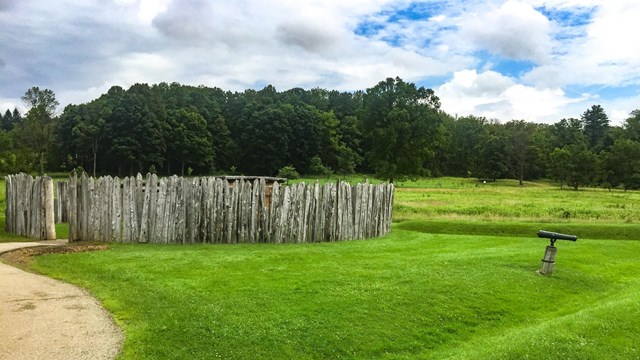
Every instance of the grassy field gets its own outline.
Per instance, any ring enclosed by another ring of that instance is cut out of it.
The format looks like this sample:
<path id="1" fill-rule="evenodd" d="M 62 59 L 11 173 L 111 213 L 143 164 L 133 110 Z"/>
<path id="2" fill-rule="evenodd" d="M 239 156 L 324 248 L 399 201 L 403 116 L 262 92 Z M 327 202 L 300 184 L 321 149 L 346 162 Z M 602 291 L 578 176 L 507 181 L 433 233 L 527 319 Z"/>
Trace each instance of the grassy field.
<path id="1" fill-rule="evenodd" d="M 577 191 L 566 189 L 561 189 L 555 185 L 542 182 L 536 183 L 527 183 L 521 187 L 513 180 L 501 180 L 496 183 L 483 184 L 471 179 L 449 179 L 445 178 L 418 182 L 398 184 L 394 213 L 396 221 L 409 220 L 424 220 L 429 219 L 498 221 L 569 222 L 636 223 L 640 222 L 640 192 L 616 190 L 610 191 L 603 189 L 585 189 Z"/>
<path id="2" fill-rule="evenodd" d="M 516 236 L 531 237 L 540 229 L 575 234 L 580 238 L 603 239 L 640 240 L 640 192 L 589 188 L 576 191 L 547 182 L 525 182 L 524 186 L 519 186 L 517 180 L 500 180 L 496 182 L 482 183 L 475 179 L 447 178 L 436 178 L 396 183 L 394 211 L 393 217 L 399 228 L 430 233 L 453 234 Z M 365 176 L 348 176 L 344 180 L 354 183 L 365 180 Z M 297 181 L 315 181 L 312 179 L 302 179 Z M 336 181 L 324 179 L 320 181 Z"/>
<path id="3" fill-rule="evenodd" d="M 640 231 L 640 193 L 591 189 L 577 191 L 563 190 L 546 182 L 527 183 L 522 188 L 512 181 L 483 184 L 473 180 L 446 178 L 397 183 L 392 234 L 382 239 L 319 244 L 162 246 L 112 244 L 108 251 L 41 256 L 32 264 L 37 271 L 86 287 L 102 301 L 127 333 L 122 359 L 182 359 L 186 358 L 265 359 L 640 359 L 640 263 Z M 541 229 L 578 234 L 578 242 L 559 242 L 556 269 L 551 278 L 537 274 L 547 241 L 534 236 Z M 362 181 L 361 175 L 345 179 L 351 182 Z"/>
<path id="4" fill-rule="evenodd" d="M 546 243 L 540 240 L 525 238 L 427 234 L 397 229 L 389 237 L 375 240 L 303 245 L 152 246 L 114 245 L 106 252 L 40 256 L 34 265 L 37 270 L 90 289 L 115 316 L 127 335 L 122 359 L 174 359 L 197 358 L 250 359 L 392 359 L 403 358 L 444 359 L 637 359 L 640 355 L 640 261 L 640 242 L 591 240 L 560 244 L 555 272 L 551 278 L 536 274 Z"/>

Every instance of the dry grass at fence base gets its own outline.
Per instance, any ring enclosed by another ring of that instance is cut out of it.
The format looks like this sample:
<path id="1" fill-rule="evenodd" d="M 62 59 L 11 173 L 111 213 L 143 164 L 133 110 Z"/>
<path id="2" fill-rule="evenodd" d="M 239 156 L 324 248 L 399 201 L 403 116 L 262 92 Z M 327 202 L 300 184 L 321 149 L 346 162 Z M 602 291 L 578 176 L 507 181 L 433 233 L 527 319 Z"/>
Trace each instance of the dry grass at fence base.
<path id="1" fill-rule="evenodd" d="M 79 252 L 100 251 L 105 250 L 109 247 L 105 244 L 85 243 L 79 243 L 75 244 L 71 244 L 62 246 L 42 246 L 23 248 L 8 252 L 0 256 L 1 260 L 9 264 L 20 268 L 24 270 L 28 265 L 30 265 L 34 257 L 46 254 L 76 253 Z"/>

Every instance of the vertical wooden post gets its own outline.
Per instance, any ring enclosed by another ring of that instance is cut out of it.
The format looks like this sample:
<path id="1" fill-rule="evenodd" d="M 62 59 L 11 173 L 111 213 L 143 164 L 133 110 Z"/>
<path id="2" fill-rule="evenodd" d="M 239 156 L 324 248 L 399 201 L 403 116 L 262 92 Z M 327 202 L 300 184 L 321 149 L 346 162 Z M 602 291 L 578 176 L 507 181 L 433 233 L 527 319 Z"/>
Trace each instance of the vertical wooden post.
<path id="1" fill-rule="evenodd" d="M 555 246 L 547 246 L 545 252 L 544 258 L 542 260 L 542 266 L 539 272 L 544 275 L 551 275 L 553 271 L 557 249 Z"/>
<path id="2" fill-rule="evenodd" d="M 42 184 L 43 184 L 41 191 L 42 191 L 42 204 L 44 212 L 42 222 L 44 229 L 43 235 L 45 240 L 56 240 L 55 221 L 54 202 L 53 179 L 48 176 L 44 176 Z"/>
<path id="3" fill-rule="evenodd" d="M 68 201 L 69 211 L 68 215 L 69 229 L 69 240 L 70 242 L 78 240 L 78 224 L 77 215 L 78 211 L 77 206 L 78 206 L 77 199 L 77 175 L 75 170 L 72 170 L 69 176 L 68 194 Z"/>

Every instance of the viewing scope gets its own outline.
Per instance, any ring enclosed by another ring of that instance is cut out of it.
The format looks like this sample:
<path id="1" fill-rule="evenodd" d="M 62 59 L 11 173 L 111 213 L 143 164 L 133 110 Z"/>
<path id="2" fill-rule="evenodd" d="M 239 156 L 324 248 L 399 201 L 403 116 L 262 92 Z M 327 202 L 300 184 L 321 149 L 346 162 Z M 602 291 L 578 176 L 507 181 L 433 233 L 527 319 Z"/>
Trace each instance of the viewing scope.
<path id="1" fill-rule="evenodd" d="M 550 246 L 554 246 L 555 241 L 558 240 L 562 240 L 575 241 L 577 240 L 577 236 L 553 232 L 543 230 L 539 230 L 537 234 L 539 238 L 545 238 L 550 239 L 551 243 Z"/>

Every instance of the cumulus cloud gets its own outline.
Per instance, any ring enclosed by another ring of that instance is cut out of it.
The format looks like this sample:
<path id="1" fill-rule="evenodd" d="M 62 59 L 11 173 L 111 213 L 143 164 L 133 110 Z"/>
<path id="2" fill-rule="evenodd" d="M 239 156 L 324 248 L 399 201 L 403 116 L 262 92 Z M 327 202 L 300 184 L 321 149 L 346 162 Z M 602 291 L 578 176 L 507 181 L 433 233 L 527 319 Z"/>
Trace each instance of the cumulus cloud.
<path id="1" fill-rule="evenodd" d="M 189 2 L 173 1 L 168 5 L 166 9 L 154 17 L 151 21 L 154 27 L 167 37 L 188 43 L 203 40 L 211 40 L 220 35 L 221 30 L 233 28 L 231 21 L 222 22 L 213 11 L 212 3 L 204 0 L 194 0 Z"/>
<path id="2" fill-rule="evenodd" d="M 627 0 L 600 2 L 593 12 L 591 20 L 583 26 L 584 36 L 574 39 L 570 39 L 563 43 L 563 51 L 554 56 L 553 61 L 531 70 L 523 79 L 528 82 L 544 86 L 589 85 L 598 84 L 612 86 L 640 84 L 640 43 L 631 39 L 638 30 L 638 24 L 637 20 L 640 16 L 640 2 Z"/>
<path id="3" fill-rule="evenodd" d="M 127 87 L 136 82 L 180 82 L 185 84 L 215 86 L 231 90 L 262 87 L 270 83 L 280 90 L 296 87 L 321 87 L 348 91 L 366 89 L 384 78 L 397 76 L 420 85 L 428 83 L 442 99 L 445 110 L 453 114 L 473 113 L 502 119 L 521 118 L 552 122 L 571 112 L 570 116 L 579 116 L 596 98 L 597 93 L 583 95 L 572 90 L 571 85 L 634 86 L 640 82 L 640 44 L 631 37 L 639 30 L 640 4 L 635 0 L 479 0 L 424 2 L 408 0 L 310 0 L 303 2 L 283 0 L 240 0 L 234 1 L 182 0 L 122 0 L 100 1 L 61 0 L 53 2 L 30 0 L 0 0 L 0 97 L 5 105 L 19 102 L 19 98 L 31 85 L 53 89 L 62 104 L 87 102 L 114 85 Z M 633 94 L 622 101 L 601 104 L 617 116 L 633 109 Z M 508 72 L 500 67 L 505 62 L 534 64 L 531 69 Z M 434 79 L 450 78 L 444 85 L 432 84 Z"/>
<path id="4" fill-rule="evenodd" d="M 332 31 L 328 26 L 318 26 L 319 24 L 308 23 L 302 19 L 298 19 L 294 21 L 287 21 L 277 26 L 276 34 L 277 38 L 284 44 L 298 46 L 304 50 L 316 53 L 323 53 L 331 48 L 340 41 L 339 33 Z"/>
<path id="5" fill-rule="evenodd" d="M 550 119 L 549 116 L 555 116 L 562 112 L 563 107 L 574 102 L 583 100 L 567 98 L 562 90 L 558 88 L 539 89 L 516 83 L 515 80 L 493 71 L 478 73 L 473 69 L 456 72 L 451 80 L 437 88 L 436 93 L 441 99 L 443 109 L 451 114 L 466 115 L 474 114 L 475 115 L 504 120 L 521 119 L 540 122 L 555 122 L 560 118 Z"/>
<path id="6" fill-rule="evenodd" d="M 483 50 L 513 59 L 532 61 L 539 63 L 546 62 L 551 51 L 550 23 L 546 17 L 530 5 L 519 1 L 507 1 L 499 7 L 473 14 L 467 14 L 460 25 L 460 36 L 473 44 L 477 50 Z"/>

